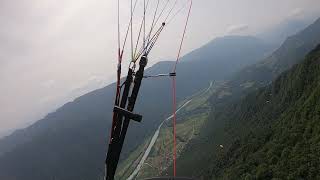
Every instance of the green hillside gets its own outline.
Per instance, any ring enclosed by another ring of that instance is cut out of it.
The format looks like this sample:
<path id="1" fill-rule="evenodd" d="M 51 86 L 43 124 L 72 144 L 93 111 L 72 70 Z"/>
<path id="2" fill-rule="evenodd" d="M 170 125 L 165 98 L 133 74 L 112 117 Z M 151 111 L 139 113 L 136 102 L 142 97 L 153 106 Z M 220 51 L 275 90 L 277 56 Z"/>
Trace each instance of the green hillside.
<path id="1" fill-rule="evenodd" d="M 207 124 L 203 127 L 201 137 L 191 142 L 179 160 L 178 174 L 200 177 L 202 179 L 273 179 L 319 179 L 320 169 L 320 121 L 320 45 L 315 50 L 310 53 L 301 64 L 295 66 L 289 71 L 284 73 L 270 85 L 254 92 L 245 97 L 240 100 L 228 105 L 214 108 L 210 116 Z"/>

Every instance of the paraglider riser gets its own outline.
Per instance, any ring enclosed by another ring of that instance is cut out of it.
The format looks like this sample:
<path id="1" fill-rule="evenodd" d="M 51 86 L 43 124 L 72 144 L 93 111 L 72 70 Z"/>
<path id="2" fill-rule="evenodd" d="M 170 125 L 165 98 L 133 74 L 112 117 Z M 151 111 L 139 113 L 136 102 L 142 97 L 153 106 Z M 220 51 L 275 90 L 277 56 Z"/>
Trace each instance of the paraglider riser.
<path id="1" fill-rule="evenodd" d="M 113 116 L 113 121 L 114 123 L 112 128 L 109 146 L 106 161 L 106 175 L 105 180 L 113 180 L 115 175 L 116 170 L 123 145 L 129 124 L 131 119 L 139 122 L 143 119 L 141 115 L 132 113 L 137 99 L 141 84 L 144 74 L 144 70 L 147 64 L 147 56 L 142 56 L 139 63 L 139 69 L 135 74 L 133 69 L 129 68 L 125 83 L 124 84 L 124 88 L 121 97 L 120 106 L 115 104 L 113 111 L 114 115 Z M 133 81 L 133 87 L 130 95 L 130 91 L 132 83 Z"/>

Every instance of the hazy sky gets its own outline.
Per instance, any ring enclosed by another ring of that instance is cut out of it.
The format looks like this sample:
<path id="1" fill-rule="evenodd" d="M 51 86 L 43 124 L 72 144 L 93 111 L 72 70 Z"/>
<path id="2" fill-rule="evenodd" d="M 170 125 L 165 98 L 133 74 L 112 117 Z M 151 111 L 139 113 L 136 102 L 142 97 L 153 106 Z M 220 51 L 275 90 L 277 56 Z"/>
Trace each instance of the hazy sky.
<path id="1" fill-rule="evenodd" d="M 63 104 L 86 92 L 102 87 L 115 80 L 116 55 L 117 41 L 116 0 L 0 0 L 0 7 L 0 88 L 0 136 L 9 132 L 16 128 L 21 128 L 39 119 Z M 231 34 L 245 34 L 254 35 L 287 19 L 294 18 L 314 18 L 320 14 L 320 0 L 315 0 L 195 0 L 183 54 L 184 54 L 216 37 Z M 186 8 L 167 28 L 161 36 L 159 43 L 152 54 L 151 65 L 162 59 L 172 59 L 176 54 L 186 12 Z M 128 20 L 130 0 L 122 0 L 121 7 L 122 35 Z M 155 7 L 157 0 L 150 0 L 150 7 Z M 179 0 L 177 8 L 181 6 L 187 0 Z M 139 12 L 135 18 L 140 18 Z M 139 21 L 134 21 L 136 27 Z M 167 0 L 159 0 L 163 3 Z M 138 0 L 141 4 L 142 0 Z"/>

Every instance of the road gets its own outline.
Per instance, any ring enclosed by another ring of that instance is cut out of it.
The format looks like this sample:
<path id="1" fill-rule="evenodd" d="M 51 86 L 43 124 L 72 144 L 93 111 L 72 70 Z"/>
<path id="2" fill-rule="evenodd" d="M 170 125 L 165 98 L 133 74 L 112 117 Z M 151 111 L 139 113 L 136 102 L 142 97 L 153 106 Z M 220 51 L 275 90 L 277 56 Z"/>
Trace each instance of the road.
<path id="1" fill-rule="evenodd" d="M 149 155 L 151 151 L 151 150 L 155 143 L 159 135 L 161 127 L 162 127 L 164 123 L 172 118 L 173 118 L 173 114 L 166 119 L 159 125 L 150 142 L 144 154 L 136 168 L 133 172 L 127 179 L 128 180 L 133 180 L 136 176 L 142 167 L 145 161 Z M 187 105 L 193 100 L 191 99 L 183 104 L 176 112 L 177 113 L 183 108 Z"/>
<path id="2" fill-rule="evenodd" d="M 137 175 L 145 162 L 145 161 L 149 155 L 159 135 L 160 131 L 161 128 L 166 121 L 168 121 L 173 118 L 173 113 L 172 115 L 167 118 L 168 119 L 163 120 L 161 124 L 159 125 L 152 138 L 144 154 L 139 163 L 133 172 L 127 179 L 128 180 L 133 180 Z M 176 110 L 176 114 L 177 113 L 183 108 L 190 103 L 193 99 L 192 97 L 191 99 L 186 102 Z M 214 83 L 210 82 L 210 86 L 202 93 L 200 94 L 202 95 L 208 92 Z"/>

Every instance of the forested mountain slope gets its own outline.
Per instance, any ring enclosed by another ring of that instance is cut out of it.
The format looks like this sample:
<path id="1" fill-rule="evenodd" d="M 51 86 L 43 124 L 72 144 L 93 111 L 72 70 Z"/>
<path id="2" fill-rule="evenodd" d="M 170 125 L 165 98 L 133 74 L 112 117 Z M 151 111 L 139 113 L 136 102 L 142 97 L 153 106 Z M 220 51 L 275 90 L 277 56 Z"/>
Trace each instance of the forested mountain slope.
<path id="1" fill-rule="evenodd" d="M 203 132 L 200 138 L 190 144 L 188 149 L 180 159 L 178 172 L 185 175 L 191 175 L 199 177 L 203 179 L 270 179 L 274 178 L 285 179 L 319 179 L 320 169 L 319 156 L 320 158 L 320 95 L 320 46 L 319 46 L 309 54 L 302 63 L 295 66 L 289 71 L 282 74 L 270 85 L 251 93 L 247 96 L 227 106 L 223 106 L 213 109 L 209 119 L 208 124 L 203 127 Z"/>

